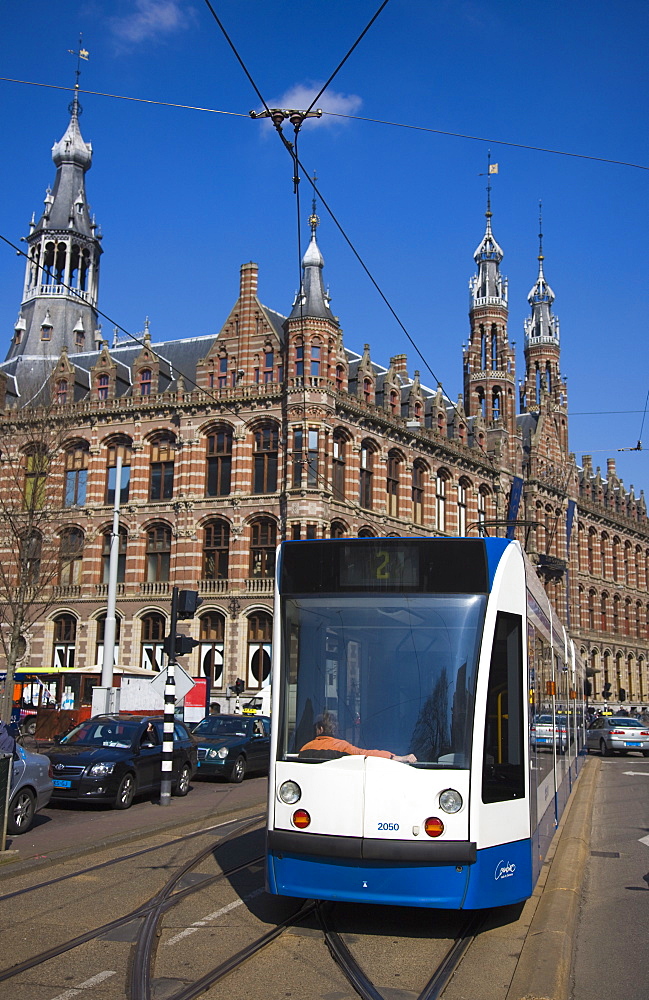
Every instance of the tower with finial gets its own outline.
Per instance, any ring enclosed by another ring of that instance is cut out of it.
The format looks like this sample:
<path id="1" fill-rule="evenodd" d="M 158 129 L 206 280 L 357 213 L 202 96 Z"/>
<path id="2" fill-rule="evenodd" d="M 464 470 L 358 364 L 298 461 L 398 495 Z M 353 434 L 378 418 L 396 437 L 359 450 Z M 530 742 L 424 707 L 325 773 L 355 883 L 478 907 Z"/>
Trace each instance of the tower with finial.
<path id="1" fill-rule="evenodd" d="M 294 375 L 302 386 L 324 386 L 328 374 L 337 372 L 346 365 L 339 322 L 330 309 L 330 297 L 325 287 L 323 277 L 324 259 L 317 242 L 316 233 L 320 220 L 316 211 L 315 182 L 318 178 L 313 174 L 314 194 L 309 222 L 311 233 L 310 243 L 302 259 L 302 281 L 286 324 L 288 347 L 289 376 Z"/>
<path id="2" fill-rule="evenodd" d="M 95 350 L 95 331 L 98 325 L 97 308 L 101 238 L 87 201 L 85 189 L 85 175 L 92 163 L 92 146 L 83 140 L 79 125 L 82 109 L 79 99 L 80 60 L 89 57 L 80 40 L 73 100 L 69 105 L 70 121 L 65 133 L 51 150 L 56 172 L 53 189 L 47 191 L 42 214 L 38 222 L 32 219 L 29 235 L 25 237 L 27 256 L 23 297 L 7 359 L 26 354 L 58 358 L 65 346 L 70 353 Z"/>
<path id="3" fill-rule="evenodd" d="M 487 200 L 485 233 L 474 254 L 478 272 L 470 280 L 470 334 L 468 344 L 464 350 L 464 401 L 467 417 L 482 416 L 489 435 L 493 430 L 500 439 L 503 434 L 513 435 L 515 431 L 516 410 L 515 393 L 515 356 L 513 347 L 509 342 L 507 329 L 508 315 L 507 280 L 499 271 L 504 254 L 492 232 L 491 177 L 498 172 L 498 164 L 492 164 L 489 155 L 487 174 Z"/>
<path id="4" fill-rule="evenodd" d="M 554 408 L 567 414 L 567 385 L 560 372 L 560 348 L 559 319 L 551 312 L 555 296 L 544 275 L 544 264 L 541 202 L 539 205 L 539 244 L 537 280 L 527 296 L 531 307 L 531 315 L 525 321 L 524 325 L 526 370 L 520 393 L 521 412 L 538 412 L 544 397 L 551 400 Z"/>

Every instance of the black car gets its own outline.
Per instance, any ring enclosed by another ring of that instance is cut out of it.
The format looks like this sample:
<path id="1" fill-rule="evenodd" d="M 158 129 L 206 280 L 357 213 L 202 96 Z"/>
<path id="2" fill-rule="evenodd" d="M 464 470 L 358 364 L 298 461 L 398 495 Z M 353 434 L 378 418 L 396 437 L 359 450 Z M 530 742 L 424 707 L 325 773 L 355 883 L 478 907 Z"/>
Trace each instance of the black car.
<path id="1" fill-rule="evenodd" d="M 198 745 L 198 775 L 222 776 L 233 782 L 241 782 L 248 771 L 268 773 L 270 753 L 270 718 L 262 716 L 227 715 L 214 715 L 204 719 L 194 728 L 192 736 Z"/>
<path id="2" fill-rule="evenodd" d="M 54 785 L 52 800 L 109 801 L 117 809 L 128 809 L 137 794 L 159 790 L 161 782 L 163 719 L 159 716 L 151 717 L 112 715 L 100 715 L 83 722 L 62 738 L 57 746 L 46 751 L 53 765 Z M 185 796 L 196 768 L 196 746 L 183 723 L 176 721 L 174 727 L 172 778 L 172 794 Z"/>

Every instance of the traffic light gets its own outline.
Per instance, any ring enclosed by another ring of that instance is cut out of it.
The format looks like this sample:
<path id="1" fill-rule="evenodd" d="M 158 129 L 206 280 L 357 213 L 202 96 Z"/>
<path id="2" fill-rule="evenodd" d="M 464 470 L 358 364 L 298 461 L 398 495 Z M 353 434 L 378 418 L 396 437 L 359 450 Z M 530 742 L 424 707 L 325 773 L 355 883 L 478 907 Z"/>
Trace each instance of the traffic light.
<path id="1" fill-rule="evenodd" d="M 186 590 L 180 590 L 178 593 L 178 598 L 177 617 L 180 619 L 188 619 L 193 618 L 198 608 L 203 602 L 199 595 L 198 591 Z"/>
<path id="2" fill-rule="evenodd" d="M 175 655 L 180 656 L 189 654 L 195 646 L 199 645 L 200 640 L 197 640 L 182 634 L 176 634 L 175 639 Z M 166 654 L 171 656 L 172 637 L 168 635 L 163 642 L 163 649 Z"/>
<path id="3" fill-rule="evenodd" d="M 235 683 L 229 686 L 231 690 L 235 693 L 237 697 L 241 695 L 245 688 L 245 681 L 239 677 L 235 682 Z"/>
<path id="4" fill-rule="evenodd" d="M 626 700 L 626 690 L 620 686 L 618 694 L 618 700 L 621 702 Z"/>

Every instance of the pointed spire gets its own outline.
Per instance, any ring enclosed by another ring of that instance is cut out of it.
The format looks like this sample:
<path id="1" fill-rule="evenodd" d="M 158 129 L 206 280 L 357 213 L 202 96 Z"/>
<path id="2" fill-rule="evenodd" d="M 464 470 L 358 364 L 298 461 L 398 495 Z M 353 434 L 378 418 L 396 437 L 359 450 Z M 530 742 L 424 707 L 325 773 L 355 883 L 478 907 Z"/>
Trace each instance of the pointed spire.
<path id="1" fill-rule="evenodd" d="M 544 259 L 543 248 L 542 215 L 542 202 L 539 200 L 539 252 L 538 257 L 539 265 L 537 281 L 531 290 L 528 296 L 528 302 L 533 305 L 536 303 L 547 302 L 551 305 L 554 301 L 555 297 L 553 292 L 546 280 L 544 275 L 543 264 Z"/>
<path id="2" fill-rule="evenodd" d="M 302 261 L 303 275 L 301 288 L 297 295 L 289 319 L 304 316 L 324 318 L 334 321 L 329 305 L 330 297 L 324 286 L 322 272 L 325 262 L 317 242 L 316 233 L 320 220 L 316 212 L 315 193 L 312 204 L 312 212 L 309 218 L 309 223 L 311 230 L 311 240 Z M 314 174 L 314 181 L 318 178 Z"/>
<path id="3" fill-rule="evenodd" d="M 528 295 L 528 301 L 532 308 L 532 315 L 525 320 L 524 326 L 526 347 L 541 342 L 552 343 L 558 348 L 559 342 L 559 320 L 552 312 L 552 306 L 555 296 L 545 277 L 544 272 L 543 236 L 542 227 L 542 203 L 539 201 L 539 236 L 538 275 L 535 283 Z"/>
<path id="4" fill-rule="evenodd" d="M 491 175 L 498 172 L 498 164 L 491 164 L 490 155 L 490 150 L 488 153 L 487 186 L 487 205 L 485 214 L 486 222 L 485 234 L 481 242 L 474 253 L 474 259 L 478 265 L 483 261 L 495 261 L 498 265 L 502 260 L 504 255 L 502 250 L 492 233 L 491 224 L 492 215 L 491 204 Z"/>

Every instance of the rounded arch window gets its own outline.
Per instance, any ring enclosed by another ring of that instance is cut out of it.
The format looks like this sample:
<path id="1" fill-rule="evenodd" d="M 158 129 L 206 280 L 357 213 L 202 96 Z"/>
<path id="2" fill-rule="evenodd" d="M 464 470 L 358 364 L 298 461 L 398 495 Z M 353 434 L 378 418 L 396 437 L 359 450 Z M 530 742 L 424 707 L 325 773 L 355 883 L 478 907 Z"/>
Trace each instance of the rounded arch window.
<path id="1" fill-rule="evenodd" d="M 218 611 L 210 611 L 200 616 L 200 645 L 201 667 L 202 674 L 208 679 L 208 683 L 211 687 L 222 688 L 224 680 L 223 673 L 225 615 Z"/>
<path id="2" fill-rule="evenodd" d="M 162 669 L 163 661 L 163 644 L 166 628 L 166 617 L 160 612 L 152 611 L 142 617 L 141 646 L 141 668 L 158 671 Z"/>
<path id="3" fill-rule="evenodd" d="M 254 611 L 248 617 L 248 676 L 247 687 L 251 689 L 261 688 L 270 684 L 272 631 L 273 621 L 271 614 L 264 611 Z"/>

